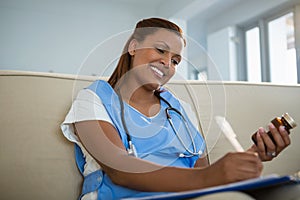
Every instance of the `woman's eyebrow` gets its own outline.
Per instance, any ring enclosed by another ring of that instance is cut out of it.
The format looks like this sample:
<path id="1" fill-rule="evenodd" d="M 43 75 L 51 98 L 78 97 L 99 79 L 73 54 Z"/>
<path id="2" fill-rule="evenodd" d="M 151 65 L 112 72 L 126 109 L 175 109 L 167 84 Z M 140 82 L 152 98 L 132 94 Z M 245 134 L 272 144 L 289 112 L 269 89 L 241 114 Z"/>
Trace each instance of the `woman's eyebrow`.
<path id="1" fill-rule="evenodd" d="M 165 42 L 163 41 L 156 41 L 159 43 L 163 43 L 163 44 L 166 48 L 166 50 L 170 50 L 170 46 Z"/>

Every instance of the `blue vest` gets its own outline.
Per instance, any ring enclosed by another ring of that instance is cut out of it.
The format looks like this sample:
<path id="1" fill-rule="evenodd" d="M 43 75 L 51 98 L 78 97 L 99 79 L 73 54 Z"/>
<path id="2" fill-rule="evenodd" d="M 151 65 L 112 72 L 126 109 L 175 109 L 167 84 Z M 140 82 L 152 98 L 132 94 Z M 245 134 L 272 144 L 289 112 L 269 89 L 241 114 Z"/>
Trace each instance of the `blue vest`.
<path id="1" fill-rule="evenodd" d="M 175 134 L 166 117 L 165 109 L 169 106 L 161 100 L 161 111 L 154 117 L 149 117 L 145 116 L 131 106 L 124 102 L 124 118 L 133 144 L 135 145 L 138 157 L 164 166 L 174 166 L 179 167 L 192 168 L 199 156 L 195 156 L 187 158 L 177 156 L 181 153 L 189 154 Z M 129 197 L 139 197 L 160 194 L 156 192 L 143 192 L 130 189 L 113 184 L 109 177 L 102 170 L 98 170 L 84 177 L 81 199 L 84 194 L 98 190 L 98 199 L 117 199 Z M 105 81 L 98 80 L 93 83 L 87 88 L 93 91 L 100 98 L 118 133 L 125 147 L 128 148 L 127 136 L 123 126 L 120 113 L 121 108 L 119 98 L 111 86 Z M 192 124 L 188 118 L 178 99 L 173 96 L 170 92 L 166 91 L 161 93 L 161 97 L 168 101 L 172 107 L 180 111 L 186 120 L 198 152 L 199 151 L 205 152 L 205 143 L 202 136 Z M 186 146 L 192 151 L 194 151 L 191 139 L 181 118 L 177 113 L 170 113 L 172 121 L 179 136 Z M 76 160 L 79 170 L 83 172 L 85 160 L 79 146 L 75 145 Z"/>

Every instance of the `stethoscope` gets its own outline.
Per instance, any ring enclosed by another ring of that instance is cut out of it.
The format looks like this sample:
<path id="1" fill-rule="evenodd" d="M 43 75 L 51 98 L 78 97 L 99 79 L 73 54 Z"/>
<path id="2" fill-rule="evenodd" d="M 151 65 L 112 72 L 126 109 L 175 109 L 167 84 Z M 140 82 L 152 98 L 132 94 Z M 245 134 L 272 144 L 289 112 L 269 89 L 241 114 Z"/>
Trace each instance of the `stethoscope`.
<path id="1" fill-rule="evenodd" d="M 167 100 L 162 97 L 161 96 L 159 91 L 155 91 L 154 94 L 161 100 L 169 106 L 165 109 L 166 117 L 176 136 L 181 144 L 187 152 L 188 153 L 179 153 L 178 157 L 185 158 L 183 157 L 190 158 L 188 157 L 198 156 L 202 154 L 201 150 L 197 151 L 195 142 L 189 127 L 185 118 L 183 114 L 177 109 L 171 106 L 171 105 Z M 179 135 L 173 123 L 172 118 L 170 114 L 171 111 L 177 113 L 182 120 L 190 138 L 192 143 L 193 151 L 190 150 L 185 144 L 182 139 Z M 137 152 L 135 146 L 132 142 L 131 134 L 130 136 L 124 117 L 124 103 L 120 94 L 118 90 L 117 94 L 119 98 L 121 109 L 121 119 L 123 127 L 127 137 L 128 145 L 127 151 L 128 155 L 132 156 L 137 157 Z"/>

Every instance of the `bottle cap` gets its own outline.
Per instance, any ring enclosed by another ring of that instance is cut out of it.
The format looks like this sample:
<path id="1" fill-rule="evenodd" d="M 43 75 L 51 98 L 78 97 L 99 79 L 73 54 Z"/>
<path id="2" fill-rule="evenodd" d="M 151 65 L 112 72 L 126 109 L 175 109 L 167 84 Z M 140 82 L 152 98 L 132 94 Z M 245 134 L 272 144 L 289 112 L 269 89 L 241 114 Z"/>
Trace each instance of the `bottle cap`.
<path id="1" fill-rule="evenodd" d="M 291 127 L 292 128 L 296 127 L 298 125 L 296 123 L 291 116 L 287 113 L 283 114 L 282 116 L 287 122 Z"/>

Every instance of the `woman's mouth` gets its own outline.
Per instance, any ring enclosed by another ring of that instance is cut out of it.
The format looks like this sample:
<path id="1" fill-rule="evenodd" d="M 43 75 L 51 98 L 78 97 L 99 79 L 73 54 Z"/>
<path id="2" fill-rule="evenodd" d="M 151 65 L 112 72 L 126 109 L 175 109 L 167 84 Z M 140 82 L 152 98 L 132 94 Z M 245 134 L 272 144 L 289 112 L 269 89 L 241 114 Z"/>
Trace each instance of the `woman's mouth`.
<path id="1" fill-rule="evenodd" d="M 155 73 L 154 74 L 160 78 L 164 78 L 162 77 L 166 75 L 160 70 L 156 67 L 155 66 L 151 66 L 151 70 Z"/>

